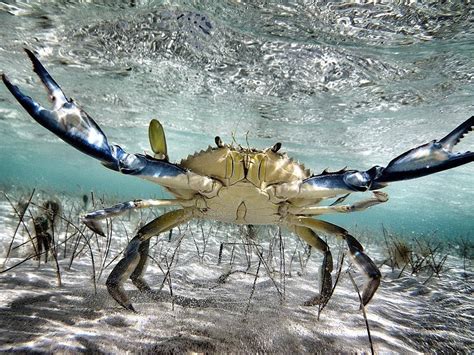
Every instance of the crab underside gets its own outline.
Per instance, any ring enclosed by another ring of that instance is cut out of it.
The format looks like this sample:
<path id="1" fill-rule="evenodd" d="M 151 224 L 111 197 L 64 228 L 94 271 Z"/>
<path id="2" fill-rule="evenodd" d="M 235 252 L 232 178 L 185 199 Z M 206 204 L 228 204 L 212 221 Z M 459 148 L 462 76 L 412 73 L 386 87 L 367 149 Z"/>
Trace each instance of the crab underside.
<path id="1" fill-rule="evenodd" d="M 150 239 L 194 218 L 200 218 L 242 224 L 268 224 L 279 225 L 288 229 L 324 255 L 319 282 L 319 294 L 312 303 L 324 303 L 329 299 L 332 289 L 332 276 L 333 262 L 329 247 L 319 235 L 331 235 L 346 241 L 351 259 L 367 277 L 362 296 L 363 306 L 368 303 L 379 286 L 381 275 L 376 265 L 364 252 L 362 245 L 346 230 L 333 224 L 313 218 L 319 215 L 360 211 L 387 201 L 389 196 L 379 190 L 391 182 L 420 177 L 462 165 L 474 161 L 474 152 L 453 152 L 453 147 L 474 127 L 474 116 L 468 119 L 443 138 L 409 150 L 391 161 L 386 167 L 376 166 L 364 171 L 344 170 L 313 175 L 302 165 L 279 152 L 281 144 L 262 150 L 252 149 L 223 144 L 218 136 L 215 140 L 216 146 L 190 156 L 176 164 L 168 160 L 165 135 L 161 124 L 155 120 L 151 121 L 149 129 L 150 141 L 154 156 L 126 153 L 119 145 L 110 145 L 104 133 L 91 117 L 71 100 L 66 97 L 60 88 L 32 52 L 26 50 L 36 72 L 44 85 L 53 104 L 52 110 L 46 109 L 31 98 L 25 95 L 3 74 L 3 82 L 16 99 L 37 122 L 77 149 L 97 159 L 106 167 L 119 172 L 152 181 L 166 188 L 175 198 L 167 200 L 134 200 L 89 213 L 83 217 L 83 221 L 96 232 L 101 233 L 98 221 L 132 209 L 167 206 L 176 206 L 175 210 L 164 214 L 142 227 L 128 245 L 123 257 L 114 268 L 106 282 L 109 292 L 115 300 L 125 308 L 135 311 L 123 288 L 124 282 L 130 278 L 139 291 L 152 292 L 143 277 L 147 262 Z M 341 204 L 350 193 L 371 191 L 373 196 L 350 205 Z M 320 205 L 323 201 L 336 198 L 335 203 Z"/>

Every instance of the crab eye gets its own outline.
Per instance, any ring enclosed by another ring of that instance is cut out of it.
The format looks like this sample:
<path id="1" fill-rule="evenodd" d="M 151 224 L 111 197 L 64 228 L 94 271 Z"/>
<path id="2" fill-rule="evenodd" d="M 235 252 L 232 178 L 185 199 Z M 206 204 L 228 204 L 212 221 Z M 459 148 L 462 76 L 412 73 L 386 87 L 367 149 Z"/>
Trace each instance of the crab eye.
<path id="1" fill-rule="evenodd" d="M 433 142 L 433 148 L 438 149 L 442 149 L 442 144 L 438 142 L 434 141 L 436 142 Z"/>
<path id="2" fill-rule="evenodd" d="M 224 145 L 223 141 L 222 140 L 219 136 L 216 136 L 215 139 L 215 144 L 216 144 L 218 148 L 222 148 Z"/>
<path id="3" fill-rule="evenodd" d="M 274 153 L 278 152 L 280 149 L 282 144 L 280 142 L 276 142 L 278 143 L 275 143 L 271 149 Z"/>

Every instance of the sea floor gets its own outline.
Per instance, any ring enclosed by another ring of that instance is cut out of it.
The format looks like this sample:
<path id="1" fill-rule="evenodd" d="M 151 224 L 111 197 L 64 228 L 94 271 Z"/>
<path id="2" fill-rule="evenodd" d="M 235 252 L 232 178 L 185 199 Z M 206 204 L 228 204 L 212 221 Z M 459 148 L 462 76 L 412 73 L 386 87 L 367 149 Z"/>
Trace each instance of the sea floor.
<path id="1" fill-rule="evenodd" d="M 62 208 L 64 219 L 57 224 L 55 233 L 57 264 L 50 254 L 48 263 L 33 258 L 19 265 L 33 253 L 27 230 L 32 234 L 31 217 L 41 213 L 41 208 L 30 205 L 12 243 L 19 219 L 12 207 L 18 201 L 11 197 L 9 203 L 3 195 L 0 199 L 0 265 L 3 269 L 0 278 L 0 352 L 74 353 L 83 352 L 106 353 L 258 352 L 297 353 L 370 353 L 371 346 L 364 317 L 349 272 L 360 287 L 364 280 L 345 258 L 333 296 L 318 316 L 318 306 L 304 306 L 305 302 L 315 296 L 318 290 L 317 277 L 322 257 L 287 232 L 265 227 L 251 229 L 205 222 L 193 222 L 162 237 L 153 239 L 146 279 L 155 291 L 152 295 L 140 294 L 129 281 L 125 289 L 131 295 L 137 314 L 124 310 L 109 296 L 105 287 L 105 280 L 137 227 L 159 211 L 132 213 L 104 224 L 107 237 L 100 237 L 83 228 L 77 220 L 83 200 L 71 198 Z M 358 237 L 376 264 L 381 265 L 382 283 L 366 310 L 373 348 L 376 353 L 468 353 L 474 351 L 474 274 L 472 270 L 472 248 L 463 259 L 460 245 L 444 245 L 435 250 L 437 241 L 416 240 L 433 248 L 431 265 L 440 265 L 439 277 L 427 261 L 415 276 L 410 273 L 416 265 L 409 264 L 405 268 L 389 266 L 387 244 L 381 236 L 371 239 L 362 231 Z M 328 237 L 335 261 L 334 280 L 339 268 L 342 246 Z M 34 197 L 33 202 L 40 206 L 40 198 Z M 58 270 L 62 281 L 58 286 Z"/>

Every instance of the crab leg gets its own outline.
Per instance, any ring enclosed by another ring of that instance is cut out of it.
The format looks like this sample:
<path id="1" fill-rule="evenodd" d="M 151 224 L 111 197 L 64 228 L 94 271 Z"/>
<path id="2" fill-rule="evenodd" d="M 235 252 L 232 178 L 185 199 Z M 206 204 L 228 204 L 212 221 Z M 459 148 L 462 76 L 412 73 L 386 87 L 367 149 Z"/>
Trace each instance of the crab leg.
<path id="1" fill-rule="evenodd" d="M 324 256 L 322 265 L 320 269 L 319 282 L 319 295 L 307 303 L 307 305 L 322 304 L 328 302 L 332 288 L 332 280 L 331 273 L 333 269 L 333 262 L 332 255 L 328 246 L 312 229 L 303 226 L 291 225 L 289 229 L 311 246 L 322 252 Z"/>
<path id="2" fill-rule="evenodd" d="M 83 223 L 85 224 L 92 230 L 100 235 L 105 236 L 105 235 L 98 221 L 120 215 L 130 210 L 155 207 L 172 206 L 180 205 L 180 200 L 173 199 L 155 200 L 151 199 L 141 200 L 136 200 L 130 201 L 117 204 L 111 207 L 106 208 L 87 213 L 81 218 Z"/>
<path id="3" fill-rule="evenodd" d="M 334 235 L 345 240 L 349 248 L 350 256 L 359 269 L 369 278 L 363 289 L 362 296 L 362 302 L 364 306 L 371 300 L 379 285 L 380 284 L 381 274 L 374 262 L 364 253 L 362 245 L 344 229 L 336 225 L 324 221 L 312 219 L 313 218 L 302 216 L 287 216 L 286 221 L 289 225 L 304 226 L 320 233 Z"/>
<path id="4" fill-rule="evenodd" d="M 150 291 L 151 289 L 143 278 L 148 257 L 149 239 L 154 236 L 169 230 L 192 219 L 192 211 L 188 209 L 179 209 L 167 213 L 159 217 L 142 227 L 128 245 L 124 253 L 124 256 L 113 269 L 106 282 L 107 288 L 110 294 L 120 305 L 129 310 L 135 311 L 123 287 L 124 283 L 129 277 L 139 290 L 143 292 Z"/>
<path id="5" fill-rule="evenodd" d="M 180 205 L 181 200 L 173 199 L 164 199 L 160 200 L 148 199 L 144 200 L 138 199 L 133 201 L 123 202 L 110 207 L 90 212 L 83 216 L 83 220 L 100 220 L 120 215 L 131 209 L 139 209 L 155 207 L 172 206 Z"/>
<path id="6" fill-rule="evenodd" d="M 351 205 L 341 205 L 321 206 L 299 207 L 295 206 L 291 206 L 288 208 L 288 212 L 295 215 L 297 214 L 310 215 L 319 215 L 337 213 L 345 213 L 361 211 L 378 204 L 388 201 L 388 195 L 380 191 L 373 191 L 373 197 L 365 200 L 359 201 Z"/>
<path id="7" fill-rule="evenodd" d="M 98 160 L 105 166 L 113 170 L 126 174 L 134 175 L 157 183 L 170 188 L 182 188 L 206 192 L 213 191 L 214 183 L 212 179 L 194 174 L 174 164 L 170 163 L 165 159 L 158 159 L 140 154 L 127 154 L 119 145 L 109 145 L 107 138 L 95 121 L 71 99 L 67 98 L 59 86 L 53 79 L 40 62 L 30 50 L 24 49 L 33 65 L 33 70 L 39 77 L 44 85 L 53 104 L 52 110 L 46 109 L 30 97 L 25 95 L 17 86 L 12 84 L 5 74 L 1 75 L 3 82 L 16 99 L 37 122 L 66 142 L 82 152 Z"/>

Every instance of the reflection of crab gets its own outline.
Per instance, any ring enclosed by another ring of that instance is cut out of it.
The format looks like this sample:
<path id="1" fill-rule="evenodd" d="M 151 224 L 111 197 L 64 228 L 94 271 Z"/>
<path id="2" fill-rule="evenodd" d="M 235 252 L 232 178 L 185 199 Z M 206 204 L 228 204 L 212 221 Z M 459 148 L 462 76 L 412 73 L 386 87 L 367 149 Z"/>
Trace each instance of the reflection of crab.
<path id="1" fill-rule="evenodd" d="M 364 253 L 361 244 L 344 229 L 335 225 L 311 217 L 331 213 L 343 213 L 363 210 L 371 206 L 387 201 L 387 195 L 376 190 L 383 188 L 390 182 L 419 177 L 455 167 L 474 160 L 474 152 L 453 153 L 452 149 L 474 125 L 474 115 L 441 140 L 436 140 L 408 151 L 391 161 L 387 167 L 375 166 L 365 171 L 345 170 L 312 175 L 304 166 L 279 153 L 280 143 L 264 150 L 250 149 L 223 144 L 220 138 L 216 136 L 216 147 L 191 155 L 176 165 L 168 161 L 164 131 L 157 120 L 151 121 L 149 129 L 150 143 L 155 156 L 127 153 L 116 145 L 109 145 L 106 136 L 90 116 L 64 95 L 62 91 L 35 56 L 26 50 L 36 72 L 45 86 L 53 103 L 53 110 L 46 109 L 24 94 L 3 75 L 3 81 L 12 94 L 36 121 L 79 150 L 99 160 L 108 168 L 155 182 L 166 188 L 176 198 L 169 200 L 135 200 L 87 214 L 84 219 L 87 224 L 99 232 L 96 221 L 132 209 L 159 206 L 180 206 L 176 210 L 166 213 L 145 225 L 129 243 L 124 256 L 114 268 L 107 280 L 107 287 L 113 298 L 126 309 L 134 310 L 123 288 L 123 284 L 129 277 L 140 291 L 150 291 L 150 287 L 143 279 L 148 253 L 150 238 L 194 218 L 201 218 L 241 224 L 274 224 L 286 227 L 312 246 L 324 254 L 320 284 L 320 302 L 326 301 L 330 295 L 332 284 L 331 274 L 333 263 L 328 245 L 319 237 L 318 233 L 334 235 L 346 241 L 352 258 L 368 278 L 362 297 L 363 305 L 367 304 L 374 294 L 380 282 L 381 274 L 371 259 Z M 349 205 L 338 205 L 348 194 L 372 190 L 374 197 Z M 318 206 L 322 200 L 341 197 L 330 206 Z"/>

